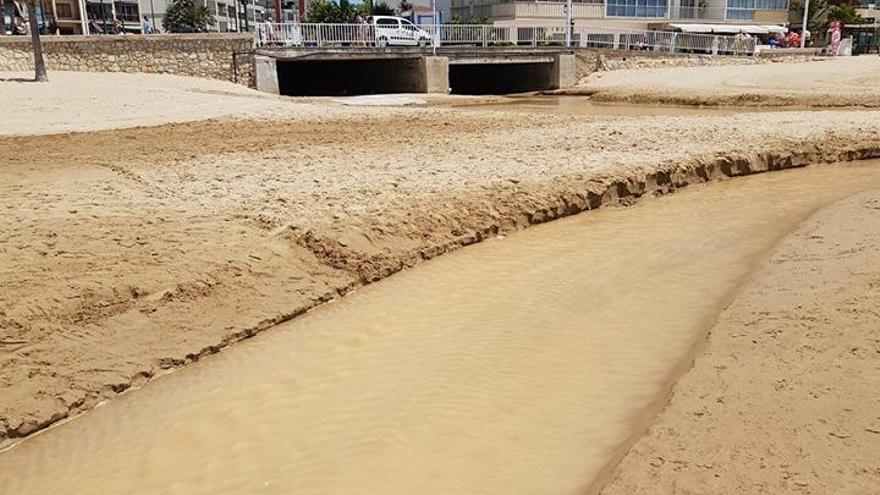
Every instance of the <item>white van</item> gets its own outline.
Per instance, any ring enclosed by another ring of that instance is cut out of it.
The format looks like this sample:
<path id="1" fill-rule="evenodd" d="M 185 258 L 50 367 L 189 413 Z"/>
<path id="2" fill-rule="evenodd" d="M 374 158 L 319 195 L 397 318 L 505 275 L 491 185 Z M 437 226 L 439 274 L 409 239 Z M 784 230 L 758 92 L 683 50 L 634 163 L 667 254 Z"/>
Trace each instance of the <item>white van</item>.
<path id="1" fill-rule="evenodd" d="M 392 45 L 415 46 L 426 46 L 431 44 L 431 35 L 427 32 L 421 29 L 408 20 L 403 18 L 390 16 L 373 16 L 372 21 L 374 29 L 375 40 L 376 46 L 381 47 Z"/>

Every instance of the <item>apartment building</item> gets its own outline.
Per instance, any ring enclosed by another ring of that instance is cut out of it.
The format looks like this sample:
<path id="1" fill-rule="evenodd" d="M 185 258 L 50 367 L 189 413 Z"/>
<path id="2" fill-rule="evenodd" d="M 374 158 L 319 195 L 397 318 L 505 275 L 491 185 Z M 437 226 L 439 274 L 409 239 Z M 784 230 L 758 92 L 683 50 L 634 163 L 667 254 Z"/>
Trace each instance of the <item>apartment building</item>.
<path id="1" fill-rule="evenodd" d="M 81 34 L 83 28 L 81 19 L 83 18 L 81 13 L 85 6 L 78 0 L 43 0 L 43 2 L 37 2 L 35 12 L 38 23 L 41 27 L 51 25 L 52 12 L 55 12 L 57 28 L 62 34 Z M 0 34 L 10 35 L 19 34 L 19 27 L 27 18 L 27 2 L 23 0 L 0 0 Z"/>
<path id="2" fill-rule="evenodd" d="M 266 17 L 266 10 L 265 1 L 261 0 L 199 0 L 215 18 L 216 23 L 211 29 L 217 32 L 233 32 L 249 30 L 253 24 L 265 21 Z M 146 16 L 152 20 L 155 28 L 158 32 L 162 32 L 162 25 L 167 8 L 172 0 L 140 0 L 142 16 Z"/>
<path id="3" fill-rule="evenodd" d="M 144 16 L 150 19 L 157 32 L 162 32 L 162 23 L 168 6 L 172 0 L 37 0 L 36 12 L 39 25 L 49 27 L 54 14 L 58 34 L 81 34 L 90 32 L 91 20 L 101 31 L 110 32 L 114 19 L 119 20 L 127 33 L 137 34 L 142 33 Z M 253 31 L 258 23 L 275 21 L 274 0 L 198 0 L 214 15 L 216 23 L 211 29 L 217 32 Z M 0 19 L 2 23 L 0 34 L 16 34 L 17 28 L 27 17 L 27 8 L 25 0 L 0 0 Z M 287 22 L 296 19 L 297 0 L 283 0 L 282 5 L 282 21 Z"/>
<path id="4" fill-rule="evenodd" d="M 861 0 L 861 4 L 857 7 L 857 11 L 860 15 L 868 23 L 876 24 L 880 23 L 880 0 Z"/>
<path id="5" fill-rule="evenodd" d="M 788 21 L 789 0 L 574 0 L 572 6 L 572 16 L 576 25 L 604 25 L 636 29 L 651 29 L 684 25 L 688 31 L 695 32 L 703 31 L 711 32 L 719 26 L 757 24 L 785 25 Z M 524 0 L 452 0 L 452 14 L 464 20 L 485 17 L 492 23 L 498 25 L 548 25 L 565 23 L 566 2 L 562 1 Z"/>

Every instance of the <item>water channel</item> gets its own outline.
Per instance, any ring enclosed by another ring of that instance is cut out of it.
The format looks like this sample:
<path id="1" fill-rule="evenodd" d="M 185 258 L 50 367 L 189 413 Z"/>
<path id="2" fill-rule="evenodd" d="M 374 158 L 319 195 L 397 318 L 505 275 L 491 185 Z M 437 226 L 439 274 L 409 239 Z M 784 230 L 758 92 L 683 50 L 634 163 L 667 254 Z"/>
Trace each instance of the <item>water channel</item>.
<path id="1" fill-rule="evenodd" d="M 60 493 L 191 494 L 290 493 L 303 494 L 581 494 L 632 435 L 638 435 L 675 378 L 682 371 L 721 309 L 772 245 L 819 207 L 880 184 L 880 162 L 777 172 L 687 188 L 672 195 L 642 201 L 634 207 L 589 212 L 463 249 L 384 280 L 144 387 L 0 454 L 0 493 L 18 495 Z"/>

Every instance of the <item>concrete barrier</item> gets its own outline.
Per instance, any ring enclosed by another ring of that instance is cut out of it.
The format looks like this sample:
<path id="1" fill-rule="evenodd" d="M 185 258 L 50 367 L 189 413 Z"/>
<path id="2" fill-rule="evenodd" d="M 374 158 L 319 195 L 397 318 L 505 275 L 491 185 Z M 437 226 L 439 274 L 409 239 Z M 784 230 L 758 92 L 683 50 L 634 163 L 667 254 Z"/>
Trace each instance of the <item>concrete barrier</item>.
<path id="1" fill-rule="evenodd" d="M 444 94 L 448 92 L 450 88 L 449 73 L 449 59 L 446 57 L 430 56 L 421 58 L 424 74 L 423 78 L 425 86 L 424 93 L 439 93 Z"/>
<path id="2" fill-rule="evenodd" d="M 257 90 L 273 94 L 280 94 L 277 66 L 275 58 L 258 55 L 255 58 L 255 65 L 254 69 L 255 79 L 255 86 Z"/>

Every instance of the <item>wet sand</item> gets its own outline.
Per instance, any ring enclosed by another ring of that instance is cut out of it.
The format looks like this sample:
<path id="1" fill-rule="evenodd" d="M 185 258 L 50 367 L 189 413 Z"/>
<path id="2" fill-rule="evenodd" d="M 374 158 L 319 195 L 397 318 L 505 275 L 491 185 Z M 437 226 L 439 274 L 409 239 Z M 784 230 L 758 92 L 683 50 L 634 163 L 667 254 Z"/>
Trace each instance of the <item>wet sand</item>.
<path id="1" fill-rule="evenodd" d="M 875 494 L 880 486 L 880 339 L 880 191 L 876 191 L 848 198 L 817 213 L 780 243 L 759 267 L 733 303 L 720 316 L 693 368 L 676 385 L 670 403 L 612 474 L 602 494 L 664 493 Z"/>
<path id="2" fill-rule="evenodd" d="M 194 366 L 154 382 L 91 413 L 0 454 L 0 492 L 23 495 L 49 493 L 262 493 L 335 494 L 362 493 L 583 494 L 652 418 L 722 307 L 768 249 L 818 207 L 880 183 L 880 163 L 799 169 L 698 186 L 638 204 L 571 217 L 457 251 L 363 289 Z M 871 413 L 851 398 L 859 415 Z"/>

